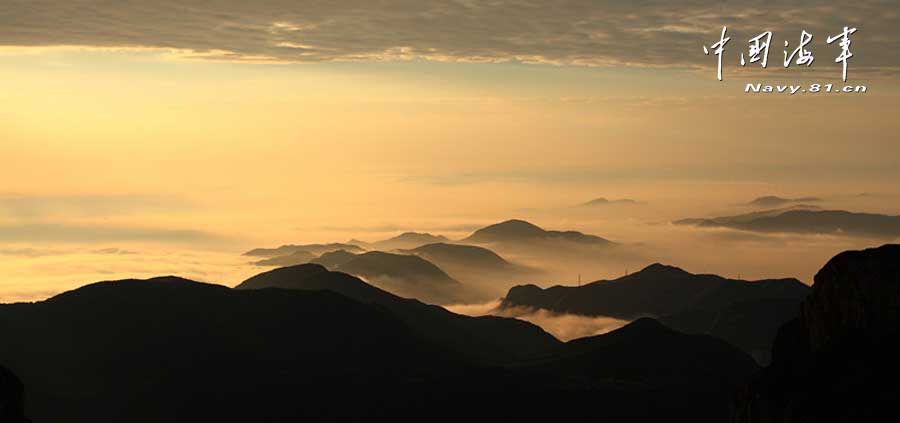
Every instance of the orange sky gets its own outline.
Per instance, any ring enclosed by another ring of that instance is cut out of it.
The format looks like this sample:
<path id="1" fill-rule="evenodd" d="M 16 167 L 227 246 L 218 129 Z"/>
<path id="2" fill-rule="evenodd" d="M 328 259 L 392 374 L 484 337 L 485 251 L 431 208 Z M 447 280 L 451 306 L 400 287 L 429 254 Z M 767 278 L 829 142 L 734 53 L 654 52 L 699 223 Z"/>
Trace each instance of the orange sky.
<path id="1" fill-rule="evenodd" d="M 623 29 L 571 20 L 564 28 L 536 14 L 510 15 L 509 20 L 535 23 L 544 38 L 535 38 L 497 20 L 495 10 L 431 10 L 439 16 L 467 16 L 486 34 L 483 38 L 443 37 L 420 24 L 372 32 L 371 40 L 349 29 L 374 23 L 343 10 L 313 10 L 290 21 L 276 21 L 268 14 L 244 11 L 246 29 L 273 37 L 262 44 L 234 39 L 224 22 L 200 45 L 200 38 L 168 20 L 118 7 L 109 13 L 147 33 L 146 45 L 124 38 L 128 32 L 113 26 L 88 33 L 14 7 L 11 15 L 21 13 L 17 26 L 0 31 L 0 266 L 15 277 L 0 292 L 48 292 L 77 282 L 63 275 L 49 283 L 47 266 L 82 261 L 79 278 L 99 277 L 107 257 L 86 259 L 97 247 L 179 252 L 196 249 L 233 252 L 258 245 L 383 237 L 414 228 L 459 236 L 480 224 L 521 216 L 556 229 L 578 228 L 626 242 L 643 243 L 667 239 L 651 225 L 683 217 L 713 215 L 760 195 L 819 196 L 853 210 L 900 214 L 900 143 L 900 81 L 897 77 L 898 10 L 876 2 L 860 2 L 844 14 L 859 25 L 857 66 L 851 65 L 851 83 L 868 85 L 868 93 L 825 96 L 748 95 L 742 91 L 746 81 L 781 83 L 837 82 L 839 72 L 824 44 L 813 71 L 740 72 L 730 55 L 724 83 L 715 81 L 714 59 L 702 54 L 701 44 L 714 42 L 720 21 L 735 24 L 735 55 L 740 34 L 760 30 L 761 20 L 740 20 L 741 9 L 686 7 L 681 18 L 662 3 L 655 9 L 661 20 L 644 22 L 614 4 L 598 5 L 589 15 L 619 14 L 633 23 Z M 800 32 L 800 28 L 840 29 L 838 12 L 808 1 L 809 22 L 794 22 L 778 10 L 777 30 Z M 600 196 L 641 200 L 645 206 L 590 217 L 571 212 L 569 207 Z M 772 271 L 756 270 L 759 277 L 783 271 L 808 280 L 817 260 L 834 247 L 825 241 L 807 256 L 794 244 L 803 266 L 773 264 Z M 118 257 L 113 274 L 175 272 L 178 266 L 161 259 L 155 264 Z M 769 256 L 744 266 L 659 254 L 716 271 L 753 273 Z M 230 283 L 249 270 L 228 270 L 231 262 L 193 274 Z M 72 255 L 61 261 L 30 257 L 22 251 L 52 251 Z M 879 200 L 850 200 L 862 192 L 878 194 Z M 623 46 L 605 41 L 617 33 Z M 300 41 L 316 44 L 312 50 L 296 46 Z M 779 62 L 780 48 L 769 60 Z"/>

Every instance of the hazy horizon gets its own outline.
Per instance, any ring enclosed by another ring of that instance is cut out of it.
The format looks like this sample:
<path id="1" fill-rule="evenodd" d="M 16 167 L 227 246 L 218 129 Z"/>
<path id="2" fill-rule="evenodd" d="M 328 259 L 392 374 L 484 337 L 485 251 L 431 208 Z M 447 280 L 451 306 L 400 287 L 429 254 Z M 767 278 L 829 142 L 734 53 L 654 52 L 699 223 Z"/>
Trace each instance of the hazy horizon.
<path id="1" fill-rule="evenodd" d="M 564 7 L 462 2 L 439 3 L 396 1 L 383 10 L 365 2 L 309 6 L 264 0 L 253 7 L 229 0 L 185 7 L 165 0 L 151 11 L 129 4 L 70 3 L 47 0 L 41 8 L 14 1 L 0 24 L 0 182 L 0 302 L 39 299 L 92 281 L 172 273 L 231 286 L 258 270 L 238 254 L 250 248 L 283 244 L 383 239 L 405 231 L 431 232 L 459 238 L 484 225 L 519 217 L 549 229 L 582 231 L 628 245 L 629 255 L 585 257 L 573 262 L 548 259 L 552 271 L 527 282 L 550 284 L 615 277 L 655 261 L 694 271 L 742 278 L 796 277 L 807 283 L 826 259 L 843 250 L 879 245 L 891 240 L 834 235 L 777 235 L 671 226 L 671 220 L 736 214 L 753 210 L 742 205 L 759 196 L 818 197 L 822 208 L 900 216 L 900 143 L 900 94 L 898 9 L 876 0 L 838 7 L 818 1 L 756 7 L 734 2 L 722 4 L 650 2 L 629 7 L 613 2 L 575 2 Z M 746 83 L 786 84 L 841 83 L 840 64 L 833 61 L 838 47 L 823 40 L 846 25 L 856 25 L 847 84 L 867 86 L 865 94 L 792 95 L 745 94 Z M 742 67 L 736 62 L 749 37 L 765 29 L 774 32 L 769 68 Z M 781 42 L 795 43 L 802 30 L 814 32 L 815 65 L 781 67 Z M 733 40 L 726 47 L 723 82 L 716 81 L 716 58 L 701 51 L 715 41 L 726 24 Z M 638 202 L 585 208 L 576 206 L 600 197 Z M 505 252 L 511 260 L 529 264 L 542 259 Z"/>

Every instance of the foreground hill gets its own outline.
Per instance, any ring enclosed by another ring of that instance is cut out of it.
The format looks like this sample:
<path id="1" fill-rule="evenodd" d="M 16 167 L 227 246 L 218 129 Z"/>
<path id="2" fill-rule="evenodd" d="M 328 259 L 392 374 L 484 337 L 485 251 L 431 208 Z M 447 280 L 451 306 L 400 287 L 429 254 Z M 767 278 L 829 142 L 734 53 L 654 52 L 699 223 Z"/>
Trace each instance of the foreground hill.
<path id="1" fill-rule="evenodd" d="M 17 376 L 3 366 L 0 366 L 0 422 L 9 423 L 23 423 L 28 421 L 24 415 L 24 388 L 21 382 Z"/>
<path id="2" fill-rule="evenodd" d="M 796 314 L 801 300 L 807 295 L 809 288 L 796 279 L 765 280 L 752 282 L 728 279 L 713 275 L 696 275 L 675 267 L 658 264 L 653 264 L 636 273 L 609 281 L 598 281 L 578 287 L 555 286 L 545 289 L 532 285 L 517 286 L 510 289 L 500 307 L 527 307 L 565 313 L 593 316 L 609 316 L 629 320 L 644 316 L 660 316 L 667 324 L 684 331 L 695 333 L 707 333 L 721 337 L 753 354 L 762 362 L 766 362 L 771 343 L 779 326 Z"/>
<path id="3" fill-rule="evenodd" d="M 34 304 L 0 305 L 0 325 L 4 337 L 0 357 L 26 381 L 30 417 L 38 421 L 100 422 L 221 421 L 259 421 L 260 416 L 275 416 L 277 420 L 327 417 L 347 397 L 354 398 L 354 413 L 379 413 L 379 395 L 369 395 L 370 387 L 376 384 L 398 396 L 446 371 L 464 371 L 456 359 L 415 335 L 401 321 L 385 311 L 328 291 L 236 290 L 169 277 L 97 283 Z M 298 395 L 305 399 L 302 403 L 295 402 Z"/>
<path id="4" fill-rule="evenodd" d="M 238 285 L 235 289 L 241 290 L 269 288 L 273 287 L 297 290 L 329 290 L 364 303 L 376 304 L 391 311 L 421 336 L 476 361 L 499 364 L 551 353 L 560 345 L 559 341 L 536 326 L 520 320 L 490 316 L 472 317 L 454 314 L 441 307 L 425 304 L 417 300 L 402 298 L 345 273 L 329 271 L 321 265 L 308 264 L 277 269 L 254 276 Z"/>
<path id="5" fill-rule="evenodd" d="M 658 388 L 686 384 L 685 380 L 703 381 L 706 386 L 717 385 L 723 388 L 732 387 L 743 382 L 759 369 L 754 360 L 742 351 L 719 339 L 706 335 L 687 335 L 668 328 L 658 321 L 650 318 L 642 318 L 606 334 L 573 340 L 566 344 L 564 350 L 549 362 L 537 364 L 532 368 L 559 375 L 565 375 L 585 381 L 594 380 L 614 380 L 642 385 L 648 388 Z"/>
<path id="6" fill-rule="evenodd" d="M 800 316 L 783 325 L 773 348 L 773 363 L 736 395 L 732 421 L 738 423 L 777 422 L 842 422 L 881 421 L 895 412 L 900 396 L 900 363 L 897 359 L 900 354 L 900 245 L 887 245 L 880 248 L 842 253 L 832 259 L 817 273 L 811 293 L 804 302 Z"/>
<path id="7" fill-rule="evenodd" d="M 733 381 L 745 375 L 750 358 L 736 350 L 640 321 L 604 337 L 563 345 L 528 323 L 498 318 L 462 318 L 439 308 L 399 299 L 345 274 L 329 272 L 320 266 L 307 265 L 269 271 L 246 284 L 263 289 L 232 289 L 172 277 L 97 283 L 37 303 L 0 305 L 0 356 L 25 382 L 28 413 L 36 421 L 95 422 L 214 422 L 410 420 L 428 416 L 429 421 L 452 422 L 473 418 L 501 421 L 552 421 L 564 409 L 567 419 L 658 422 L 669 418 L 715 423 L 725 418 L 727 403 L 720 398 Z M 514 333 L 529 334 L 507 345 L 511 353 L 541 352 L 500 366 L 474 361 L 434 339 L 449 333 L 471 348 L 489 350 Z M 328 290 L 262 288 L 276 280 L 302 287 L 325 287 L 376 300 L 362 303 Z M 445 323 L 431 326 L 428 339 L 412 325 L 417 320 Z M 671 348 L 671 357 L 657 357 L 648 346 Z"/>

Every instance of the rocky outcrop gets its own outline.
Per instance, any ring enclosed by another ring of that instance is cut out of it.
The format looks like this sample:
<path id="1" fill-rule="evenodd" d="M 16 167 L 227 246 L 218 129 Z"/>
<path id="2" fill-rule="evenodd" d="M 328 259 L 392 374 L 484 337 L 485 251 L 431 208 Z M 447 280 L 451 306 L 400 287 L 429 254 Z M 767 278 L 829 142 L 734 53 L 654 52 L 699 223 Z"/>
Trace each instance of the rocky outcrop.
<path id="1" fill-rule="evenodd" d="M 736 394 L 732 421 L 738 423 L 765 422 L 870 421 L 879 415 L 891 415 L 900 399 L 900 363 L 897 359 L 900 350 L 900 245 L 886 245 L 880 248 L 841 253 L 832 259 L 817 273 L 812 291 L 802 305 L 800 316 L 782 326 L 776 338 L 772 353 L 773 363 Z"/>
<path id="2" fill-rule="evenodd" d="M 0 366 L 0 422 L 9 423 L 19 423 L 28 421 L 24 416 L 24 408 L 23 385 L 16 375 L 4 367 Z"/>
<path id="3" fill-rule="evenodd" d="M 801 315 L 808 334 L 811 352 L 816 352 L 856 332 L 864 332 L 868 336 L 880 336 L 896 331 L 900 316 L 900 245 L 887 245 L 877 249 L 843 252 L 831 260 L 816 274 L 814 287 L 802 307 Z"/>

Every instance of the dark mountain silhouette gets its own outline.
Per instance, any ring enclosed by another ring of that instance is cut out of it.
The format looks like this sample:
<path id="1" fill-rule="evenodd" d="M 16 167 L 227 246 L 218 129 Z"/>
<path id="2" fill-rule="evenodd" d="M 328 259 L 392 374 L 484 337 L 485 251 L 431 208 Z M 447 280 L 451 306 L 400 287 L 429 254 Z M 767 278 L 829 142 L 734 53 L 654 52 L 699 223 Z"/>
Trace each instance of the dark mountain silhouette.
<path id="1" fill-rule="evenodd" d="M 394 406 L 387 403 L 405 397 L 414 403 L 423 384 L 441 386 L 434 378 L 444 379 L 448 371 L 468 373 L 457 359 L 414 335 L 405 324 L 387 312 L 328 291 L 264 290 L 236 290 L 169 277 L 93 284 L 35 304 L 0 305 L 0 326 L 5 340 L 0 346 L 0 355 L 25 378 L 30 416 L 37 421 L 103 422 L 216 421 L 222 422 L 318 420 L 383 413 Z M 345 399 L 352 399 L 353 407 L 343 407 Z"/>
<path id="2" fill-rule="evenodd" d="M 22 423 L 30 421 L 24 416 L 24 387 L 18 377 L 9 370 L 0 365 L 0 422 L 9 423 Z"/>
<path id="3" fill-rule="evenodd" d="M 814 197 L 786 198 L 775 196 L 762 196 L 750 201 L 747 205 L 755 207 L 781 207 L 790 204 L 812 203 L 824 201 L 820 198 Z"/>
<path id="4" fill-rule="evenodd" d="M 599 281 L 577 287 L 556 286 L 545 289 L 532 285 L 517 286 L 510 289 L 500 307 L 527 307 L 565 313 L 593 316 L 609 316 L 629 320 L 644 316 L 659 316 L 668 324 L 682 331 L 693 333 L 706 333 L 725 338 L 756 356 L 763 363 L 769 357 L 763 352 L 769 349 L 778 326 L 795 315 L 800 302 L 808 292 L 808 287 L 796 279 L 765 280 L 752 282 L 728 279 L 713 275 L 695 275 L 675 267 L 658 264 L 653 264 L 636 273 L 609 281 Z M 744 330 L 751 325 L 754 330 Z"/>
<path id="5" fill-rule="evenodd" d="M 535 325 L 514 319 L 490 316 L 472 317 L 454 314 L 441 307 L 425 304 L 417 300 L 402 298 L 364 282 L 356 277 L 340 272 L 332 272 L 319 265 L 308 264 L 277 269 L 254 276 L 238 285 L 235 289 L 259 289 L 272 287 L 302 290 L 330 290 L 364 303 L 374 303 L 391 311 L 423 337 L 476 361 L 492 363 L 506 363 L 537 355 L 549 354 L 561 343 Z"/>
<path id="6" fill-rule="evenodd" d="M 771 349 L 780 326 L 797 316 L 799 309 L 799 300 L 795 298 L 786 299 L 764 298 L 743 301 L 739 300 L 717 309 L 692 309 L 663 317 L 663 321 L 670 326 L 689 333 L 711 334 L 736 346 L 750 354 L 758 363 L 765 365 L 771 362 Z"/>
<path id="7" fill-rule="evenodd" d="M 306 263 L 316 258 L 314 254 L 304 250 L 299 250 L 287 255 L 269 258 L 257 261 L 252 264 L 259 266 L 288 266 Z"/>
<path id="8" fill-rule="evenodd" d="M 817 421 L 840 422 L 881 421 L 894 413 L 900 396 L 900 363 L 897 359 L 900 354 L 900 245 L 886 245 L 875 249 L 844 252 L 831 259 L 815 276 L 815 282 L 799 316 L 781 327 L 773 349 L 773 363 L 736 394 L 732 421 L 738 423 L 773 422 L 812 422 Z"/>
<path id="9" fill-rule="evenodd" d="M 577 287 L 559 286 L 543 289 L 533 285 L 518 286 L 511 288 L 503 302 L 503 306 L 523 306 L 584 315 L 598 315 L 629 319 L 647 315 L 666 316 L 692 309 L 719 309 L 736 301 L 745 301 L 757 299 L 802 299 L 808 293 L 808 287 L 796 279 L 765 280 L 752 282 L 722 278 L 716 275 L 696 275 L 675 267 L 656 263 L 637 272 L 614 280 L 601 280 Z"/>
<path id="10" fill-rule="evenodd" d="M 658 321 L 651 318 L 641 318 L 607 334 L 573 340 L 566 344 L 565 351 L 549 363 L 536 365 L 557 374 L 601 380 L 615 380 L 643 385 L 653 388 L 671 385 L 686 385 L 685 381 L 707 378 L 713 384 L 721 383 L 725 386 L 735 386 L 743 382 L 759 369 L 753 359 L 740 350 L 717 338 L 706 335 L 687 335 L 668 328 Z M 710 360 L 700 359 L 708 356 Z"/>
<path id="11" fill-rule="evenodd" d="M 753 214 L 706 219 L 687 219 L 673 222 L 677 224 L 686 224 L 709 227 L 721 227 L 765 233 L 788 233 L 844 235 L 891 239 L 900 237 L 900 216 L 895 216 L 867 213 L 862 213 L 834 210 L 793 209 L 773 210 Z"/>
<path id="12" fill-rule="evenodd" d="M 528 222 L 521 220 L 509 220 L 504 222 L 488 226 L 476 231 L 463 241 L 478 244 L 501 243 L 510 243 L 549 240 L 569 241 L 578 243 L 608 245 L 612 242 L 597 236 L 584 234 L 576 231 L 548 231 Z"/>
<path id="13" fill-rule="evenodd" d="M 611 200 L 606 198 L 600 197 L 591 200 L 580 205 L 582 207 L 592 207 L 612 205 L 635 205 L 640 203 L 636 200 L 630 199 L 615 199 Z"/>
<path id="14" fill-rule="evenodd" d="M 337 243 L 330 244 L 316 244 L 294 245 L 293 244 L 285 245 L 275 248 L 259 248 L 248 251 L 243 254 L 247 256 L 268 257 L 276 257 L 289 255 L 299 251 L 304 251 L 317 256 L 331 251 L 344 250 L 349 252 L 360 253 L 365 251 L 356 245 Z"/>
<path id="15" fill-rule="evenodd" d="M 671 419 L 718 423 L 727 416 L 722 395 L 753 361 L 723 343 L 713 345 L 707 338 L 681 335 L 648 321 L 640 321 L 612 334 L 563 345 L 533 325 L 508 318 L 468 318 L 380 291 L 351 276 L 310 264 L 268 271 L 244 283 L 253 289 L 232 289 L 170 277 L 93 284 L 38 303 L 0 305 L 0 355 L 25 381 L 29 412 L 36 421 L 96 422 L 142 422 L 359 421 L 366 419 L 405 421 L 430 416 L 428 420 L 452 422 L 474 418 L 501 421 L 550 421 L 564 409 L 567 419 L 656 422 Z M 480 351 L 503 345 L 510 353 L 504 366 L 486 365 L 484 360 L 470 361 L 464 346 Z M 322 285 L 380 300 L 363 303 L 328 290 L 305 290 Z M 263 288 L 277 282 L 298 285 L 301 289 Z M 444 343 L 433 340 L 442 335 L 458 339 Z M 429 319 L 435 325 L 421 330 Z"/>
<path id="16" fill-rule="evenodd" d="M 312 263 L 319 264 L 329 269 L 334 269 L 354 259 L 358 255 L 344 250 L 338 250 L 322 254 L 322 255 L 308 262 Z"/>
<path id="17" fill-rule="evenodd" d="M 337 267 L 336 270 L 362 277 L 373 284 L 405 297 L 417 298 L 425 302 L 443 304 L 454 304 L 466 301 L 465 287 L 432 263 L 418 256 L 388 253 L 379 251 L 371 251 L 357 256 Z"/>
<path id="18" fill-rule="evenodd" d="M 729 411 L 728 404 L 731 392 L 759 369 L 756 363 L 747 354 L 723 341 L 707 335 L 686 335 L 675 331 L 650 318 L 642 318 L 607 334 L 573 340 L 567 343 L 563 351 L 551 359 L 526 365 L 526 372 L 565 378 L 570 387 L 591 386 L 638 392 L 647 400 L 650 408 L 670 408 L 672 414 L 659 421 L 690 421 L 698 420 L 722 421 Z M 616 416 L 608 421 L 630 421 L 636 417 L 632 414 Z M 690 409 L 690 418 L 683 413 Z M 637 409 L 631 413 L 641 413 Z"/>
<path id="19" fill-rule="evenodd" d="M 736 226 L 742 224 L 746 224 L 762 218 L 774 217 L 789 211 L 810 210 L 821 210 L 818 206 L 810 205 L 796 205 L 794 206 L 753 212 L 736 215 L 711 218 L 692 218 L 677 220 L 672 224 L 681 225 L 689 225 L 711 227 L 725 227 Z"/>

